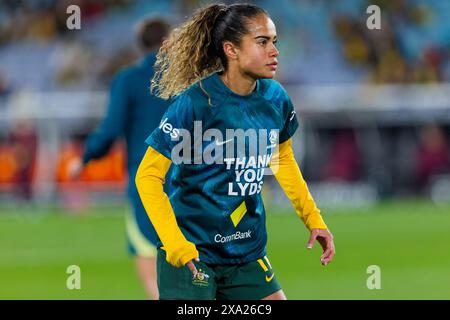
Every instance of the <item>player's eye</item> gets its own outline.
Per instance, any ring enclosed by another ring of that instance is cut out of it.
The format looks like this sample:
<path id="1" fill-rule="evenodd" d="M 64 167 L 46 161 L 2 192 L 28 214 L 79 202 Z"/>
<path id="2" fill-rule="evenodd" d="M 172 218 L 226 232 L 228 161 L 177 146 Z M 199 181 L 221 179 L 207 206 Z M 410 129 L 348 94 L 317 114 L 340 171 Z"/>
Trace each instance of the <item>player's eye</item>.
<path id="1" fill-rule="evenodd" d="M 267 44 L 267 40 L 261 40 L 263 41 L 259 41 L 258 44 L 265 46 Z"/>

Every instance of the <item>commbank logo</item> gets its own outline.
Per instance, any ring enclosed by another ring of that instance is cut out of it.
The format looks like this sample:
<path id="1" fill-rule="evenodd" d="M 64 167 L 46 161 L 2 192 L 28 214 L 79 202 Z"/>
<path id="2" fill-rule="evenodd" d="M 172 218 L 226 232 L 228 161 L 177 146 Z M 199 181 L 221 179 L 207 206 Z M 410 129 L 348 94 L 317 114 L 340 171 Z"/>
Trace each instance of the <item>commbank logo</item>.
<path id="1" fill-rule="evenodd" d="M 249 238 L 251 238 L 251 230 L 247 230 L 249 231 L 243 232 L 237 231 L 237 232 L 231 235 L 225 236 L 220 235 L 222 234 L 216 234 L 214 238 L 215 242 L 218 243 L 226 243 L 231 241 Z"/>

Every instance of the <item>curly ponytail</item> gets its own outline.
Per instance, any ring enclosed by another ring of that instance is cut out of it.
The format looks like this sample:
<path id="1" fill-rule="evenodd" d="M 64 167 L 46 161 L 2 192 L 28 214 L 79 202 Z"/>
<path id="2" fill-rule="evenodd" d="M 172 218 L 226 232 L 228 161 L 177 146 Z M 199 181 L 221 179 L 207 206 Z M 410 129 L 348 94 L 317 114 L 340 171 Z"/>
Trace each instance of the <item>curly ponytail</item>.
<path id="1" fill-rule="evenodd" d="M 151 82 L 151 91 L 163 99 L 168 99 L 179 94 L 192 84 L 214 72 L 227 68 L 227 61 L 222 46 L 223 41 L 230 41 L 239 46 L 241 38 L 247 33 L 246 19 L 250 18 L 259 14 L 267 14 L 264 10 L 256 6 L 248 4 L 234 4 L 229 6 L 222 4 L 214 4 L 198 9 L 190 19 L 179 27 L 173 30 L 168 39 L 164 41 L 158 53 L 155 65 L 155 74 Z"/>

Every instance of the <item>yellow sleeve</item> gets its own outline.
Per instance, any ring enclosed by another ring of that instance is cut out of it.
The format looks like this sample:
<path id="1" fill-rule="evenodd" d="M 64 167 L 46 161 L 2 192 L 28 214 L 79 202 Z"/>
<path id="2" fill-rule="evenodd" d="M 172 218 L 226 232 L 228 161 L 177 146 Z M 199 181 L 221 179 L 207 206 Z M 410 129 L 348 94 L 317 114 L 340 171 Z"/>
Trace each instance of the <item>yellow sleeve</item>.
<path id="1" fill-rule="evenodd" d="M 313 198 L 302 175 L 294 156 L 292 148 L 292 139 L 290 139 L 279 145 L 279 150 L 274 155 L 270 165 L 274 173 L 277 180 L 294 207 L 298 216 L 300 217 L 309 230 L 316 229 L 327 229 L 327 227 L 321 216 L 320 211 L 317 207 Z"/>
<path id="2" fill-rule="evenodd" d="M 166 252 L 166 260 L 172 265 L 176 267 L 181 267 L 191 260 L 200 256 L 194 244 L 186 240 L 177 223 L 174 212 L 167 195 L 163 190 L 163 186 L 166 174 L 170 167 L 171 161 L 150 146 L 139 166 L 135 179 L 136 185 L 143 204 L 150 219 L 161 241 Z"/>

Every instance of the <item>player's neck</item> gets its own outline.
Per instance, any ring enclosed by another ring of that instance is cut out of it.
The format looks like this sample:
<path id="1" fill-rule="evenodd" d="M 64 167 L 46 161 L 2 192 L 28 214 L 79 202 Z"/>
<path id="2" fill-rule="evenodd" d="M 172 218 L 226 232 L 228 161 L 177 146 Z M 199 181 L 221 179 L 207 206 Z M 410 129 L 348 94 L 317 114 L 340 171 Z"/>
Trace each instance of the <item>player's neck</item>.
<path id="1" fill-rule="evenodd" d="M 235 93 L 239 95 L 244 96 L 251 94 L 255 89 L 256 83 L 256 79 L 252 78 L 247 75 L 243 74 L 238 70 L 230 66 L 228 70 L 219 76 L 221 79 L 228 88 Z"/>

